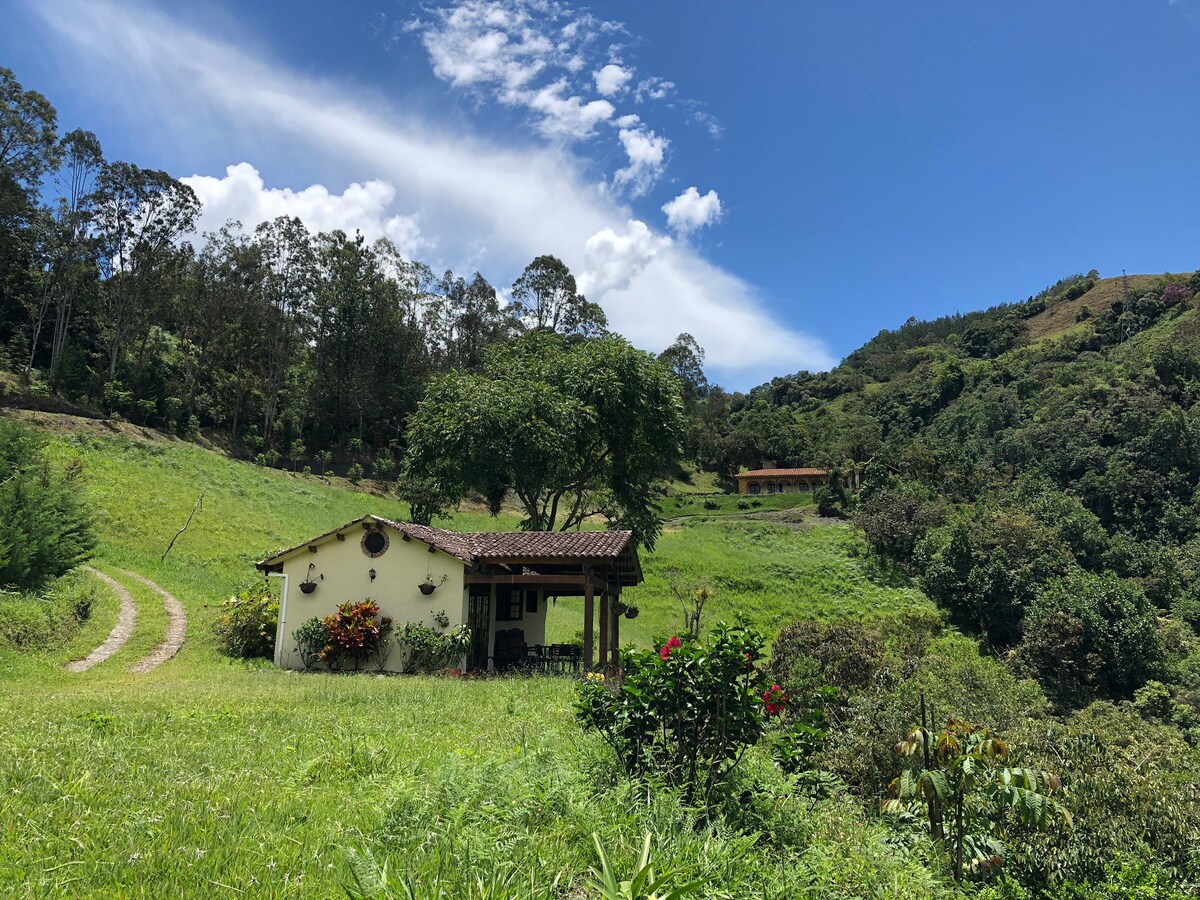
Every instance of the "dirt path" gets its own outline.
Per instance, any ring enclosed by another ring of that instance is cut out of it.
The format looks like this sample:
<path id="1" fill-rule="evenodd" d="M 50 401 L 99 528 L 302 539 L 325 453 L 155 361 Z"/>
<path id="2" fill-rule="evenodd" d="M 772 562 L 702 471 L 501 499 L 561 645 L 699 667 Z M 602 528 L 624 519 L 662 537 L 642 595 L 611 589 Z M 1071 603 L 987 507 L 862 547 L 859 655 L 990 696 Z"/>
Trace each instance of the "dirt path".
<path id="1" fill-rule="evenodd" d="M 127 570 L 121 570 L 122 574 L 137 580 L 156 592 L 162 597 L 168 620 L 164 641 L 157 646 L 146 656 L 131 665 L 128 670 L 133 673 L 142 674 L 149 672 L 176 655 L 184 643 L 187 622 L 185 612 L 179 600 L 153 582 L 141 575 Z"/>
<path id="2" fill-rule="evenodd" d="M 84 566 L 84 569 L 105 583 L 116 592 L 120 600 L 120 608 L 117 622 L 103 643 L 94 650 L 85 658 L 67 663 L 65 667 L 70 672 L 83 672 L 108 658 L 121 649 L 133 633 L 137 619 L 137 606 L 130 592 L 123 586 L 109 576 L 91 567 Z"/>

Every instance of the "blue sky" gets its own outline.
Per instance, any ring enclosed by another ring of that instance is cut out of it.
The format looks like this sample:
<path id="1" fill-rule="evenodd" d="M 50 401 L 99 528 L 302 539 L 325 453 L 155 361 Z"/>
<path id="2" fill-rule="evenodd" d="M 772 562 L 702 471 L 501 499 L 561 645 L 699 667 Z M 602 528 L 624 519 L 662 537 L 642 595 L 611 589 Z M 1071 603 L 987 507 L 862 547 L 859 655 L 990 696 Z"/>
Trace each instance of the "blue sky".
<path id="1" fill-rule="evenodd" d="M 1064 275 L 1096 267 L 1104 274 L 1194 270 L 1200 263 L 1200 0 L 1054 3 L 607 3 L 587 7 L 541 0 L 462 0 L 442 3 L 124 2 L 117 0 L 5 0 L 0 62 L 56 103 L 62 126 L 95 130 L 110 157 L 160 167 L 188 180 L 206 202 L 205 226 L 292 212 L 311 224 L 389 236 L 409 255 L 466 273 L 476 268 L 504 288 L 533 256 L 550 251 L 565 259 L 617 328 L 646 349 L 660 350 L 680 331 L 691 331 L 708 351 L 710 376 L 741 389 L 778 374 L 831 365 L 882 329 L 905 321 L 1021 299 Z"/>

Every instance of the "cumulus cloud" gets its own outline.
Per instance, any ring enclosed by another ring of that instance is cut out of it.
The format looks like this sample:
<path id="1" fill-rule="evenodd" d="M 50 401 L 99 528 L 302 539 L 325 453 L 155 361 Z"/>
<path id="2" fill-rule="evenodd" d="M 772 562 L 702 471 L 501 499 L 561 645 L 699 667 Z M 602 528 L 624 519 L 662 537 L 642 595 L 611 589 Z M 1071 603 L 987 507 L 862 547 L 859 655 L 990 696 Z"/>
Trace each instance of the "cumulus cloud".
<path id="1" fill-rule="evenodd" d="M 593 76 L 597 92 L 604 96 L 614 95 L 622 91 L 633 76 L 632 71 L 614 63 L 610 63 L 595 72 Z"/>
<path id="2" fill-rule="evenodd" d="M 233 45 L 198 32 L 153 9 L 99 0 L 62 0 L 52 5 L 28 0 L 28 10 L 44 23 L 55 60 L 103 114 L 122 117 L 130 140 L 152 148 L 162 137 L 162 120 L 183 107 L 188 114 L 172 120 L 172 137 L 198 156 L 275 161 L 271 177 L 296 189 L 266 187 L 251 165 L 237 165 L 198 184 L 218 210 L 214 216 L 269 217 L 278 210 L 301 209 L 316 222 L 341 222 L 356 207 L 382 233 L 403 236 L 408 221 L 414 237 L 437 249 L 436 266 L 480 268 L 497 285 L 509 284 L 531 258 L 547 252 L 560 256 L 586 284 L 589 298 L 602 304 L 613 327 L 640 347 L 661 351 L 682 331 L 693 333 L 705 348 L 713 376 L 734 387 L 746 387 L 781 371 L 825 368 L 835 362 L 819 341 L 785 326 L 768 312 L 750 284 L 705 260 L 695 249 L 655 233 L 611 192 L 600 191 L 588 166 L 559 143 L 518 141 L 508 146 L 389 105 L 388 99 L 360 86 L 321 81 L 290 70 L 277 60 L 254 58 Z M 649 164 L 665 156 L 665 138 L 661 148 L 638 156 Z M 420 210 L 419 235 L 412 212 Z"/>
<path id="3" fill-rule="evenodd" d="M 666 214 L 669 227 L 681 234 L 688 233 L 719 221 L 722 211 L 720 200 L 716 190 L 710 190 L 702 196 L 695 186 L 690 186 L 683 192 L 662 206 L 662 211 Z"/>
<path id="4" fill-rule="evenodd" d="M 530 3 L 525 0 L 460 0 L 448 7 L 428 10 L 428 18 L 410 21 L 405 29 L 419 34 L 436 76 L 456 87 L 481 90 L 508 106 L 523 107 L 534 113 L 536 130 L 549 137 L 579 140 L 591 137 L 597 124 L 612 117 L 615 110 L 608 100 L 584 98 L 583 86 L 574 84 L 570 77 L 585 68 L 587 49 L 599 34 L 620 27 L 557 3 Z M 605 86 L 612 84 L 616 74 L 607 71 L 604 77 Z M 596 85 L 602 97 L 617 92 L 601 89 L 598 72 Z M 564 27 L 555 24 L 564 17 L 570 20 Z"/>
<path id="5" fill-rule="evenodd" d="M 618 111 L 613 102 L 630 95 L 636 69 L 621 59 L 622 45 L 604 40 L 626 29 L 621 23 L 602 19 L 559 0 L 453 0 L 446 6 L 425 9 L 424 17 L 407 22 L 406 31 L 419 35 L 436 75 L 454 87 L 470 90 L 510 107 L 528 109 L 537 133 L 552 139 L 576 142 L 595 138 L 600 124 L 613 124 L 629 162 L 612 175 L 611 187 L 634 198 L 647 193 L 663 173 L 668 139 L 642 124 L 639 115 Z M 676 94 L 675 83 L 655 74 L 639 80 L 631 95 L 635 103 L 662 100 Z M 703 123 L 714 136 L 720 130 L 712 116 Z M 591 70 L 591 82 L 576 76 L 587 67 Z M 591 90 L 600 96 L 589 100 Z"/>
<path id="6" fill-rule="evenodd" d="M 388 182 L 377 180 L 351 184 L 340 194 L 331 193 L 324 185 L 316 184 L 297 191 L 287 188 L 267 188 L 258 170 L 247 162 L 228 166 L 224 177 L 196 175 L 180 179 L 194 190 L 203 207 L 198 231 L 215 231 L 229 220 L 235 220 L 251 231 L 257 224 L 283 216 L 300 218 L 312 232 L 341 230 L 350 235 L 359 230 L 367 239 L 388 238 L 408 257 L 415 257 L 424 247 L 416 217 L 388 213 L 397 193 Z"/>
<path id="7" fill-rule="evenodd" d="M 589 237 L 584 246 L 584 270 L 579 280 L 581 291 L 586 294 L 605 295 L 610 291 L 627 289 L 632 281 L 660 251 L 670 246 L 672 242 L 669 237 L 655 235 L 643 221 L 630 219 L 621 234 L 609 226 Z"/>
<path id="8" fill-rule="evenodd" d="M 613 184 L 616 189 L 625 191 L 632 197 L 639 197 L 648 192 L 661 175 L 665 167 L 665 157 L 670 141 L 645 127 L 636 126 L 632 128 L 622 128 L 619 132 L 619 139 L 627 156 L 628 164 L 614 174 Z"/>
<path id="9" fill-rule="evenodd" d="M 586 102 L 577 95 L 565 96 L 567 86 L 565 81 L 558 81 L 539 90 L 528 98 L 529 107 L 544 114 L 538 125 L 539 131 L 548 136 L 581 139 L 592 135 L 597 124 L 611 118 L 614 112 L 614 106 L 607 100 L 594 100 Z"/>

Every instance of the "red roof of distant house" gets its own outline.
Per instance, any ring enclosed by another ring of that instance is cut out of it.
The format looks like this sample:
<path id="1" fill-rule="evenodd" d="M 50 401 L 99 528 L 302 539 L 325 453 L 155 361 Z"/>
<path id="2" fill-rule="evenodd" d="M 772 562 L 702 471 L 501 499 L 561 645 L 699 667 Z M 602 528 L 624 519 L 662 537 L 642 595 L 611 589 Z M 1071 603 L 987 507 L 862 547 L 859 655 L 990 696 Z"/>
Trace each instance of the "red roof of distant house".
<path id="1" fill-rule="evenodd" d="M 793 468 L 789 469 L 762 469 L 749 471 L 735 475 L 735 478 L 762 477 L 797 477 L 828 476 L 832 470 L 825 468 Z"/>

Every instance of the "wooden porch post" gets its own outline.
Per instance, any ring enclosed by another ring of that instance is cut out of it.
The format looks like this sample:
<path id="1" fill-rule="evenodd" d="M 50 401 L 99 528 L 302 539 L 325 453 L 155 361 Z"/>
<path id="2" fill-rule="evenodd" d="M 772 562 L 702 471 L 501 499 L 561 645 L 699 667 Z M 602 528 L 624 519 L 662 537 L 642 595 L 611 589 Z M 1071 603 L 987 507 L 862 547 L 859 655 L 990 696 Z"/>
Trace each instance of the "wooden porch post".
<path id="1" fill-rule="evenodd" d="M 584 635 L 583 639 L 584 645 L 584 665 L 586 670 L 591 670 L 594 662 L 594 641 L 593 637 L 594 603 L 594 594 L 592 580 L 588 577 L 585 584 L 584 605 Z"/>
<path id="2" fill-rule="evenodd" d="M 620 660 L 619 651 L 620 647 L 619 638 L 620 623 L 621 615 L 614 615 L 612 625 L 610 651 L 611 666 L 614 671 L 620 666 Z M 619 601 L 620 595 L 620 588 L 618 587 L 614 594 L 614 602 Z"/>
<path id="3" fill-rule="evenodd" d="M 606 588 L 600 595 L 599 620 L 599 663 L 601 668 L 606 668 L 609 660 L 609 640 L 608 636 L 609 630 L 610 608 L 608 592 Z"/>

